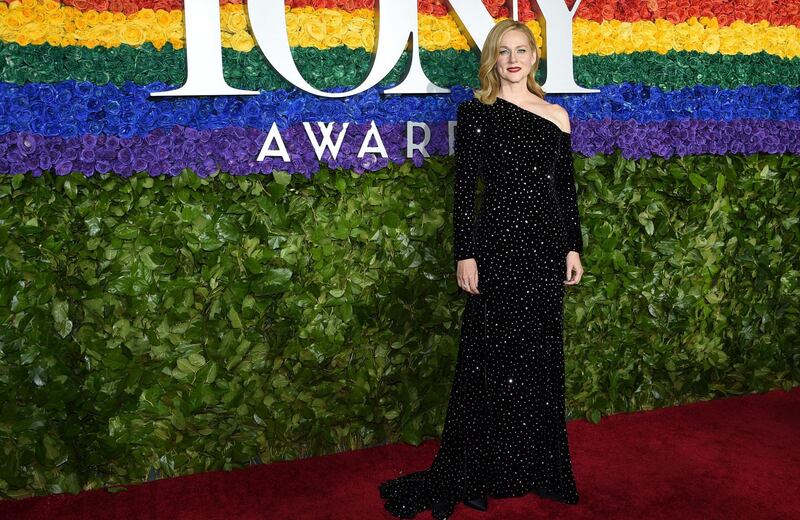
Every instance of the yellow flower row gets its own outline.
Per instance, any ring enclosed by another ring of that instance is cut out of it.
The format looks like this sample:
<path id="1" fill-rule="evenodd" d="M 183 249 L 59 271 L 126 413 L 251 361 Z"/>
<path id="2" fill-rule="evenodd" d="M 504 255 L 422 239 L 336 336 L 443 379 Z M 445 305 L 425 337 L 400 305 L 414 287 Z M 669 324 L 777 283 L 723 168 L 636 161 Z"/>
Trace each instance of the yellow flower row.
<path id="1" fill-rule="evenodd" d="M 605 55 L 647 51 L 665 53 L 670 50 L 731 54 L 748 54 L 761 51 L 787 58 L 800 55 L 800 28 L 793 26 L 771 26 L 766 20 L 753 25 L 738 20 L 729 26 L 719 27 L 716 19 L 704 17 L 677 24 L 661 19 L 654 21 L 624 22 L 613 20 L 601 23 L 577 18 L 573 24 L 574 55 L 597 54 Z M 125 44 L 134 46 L 149 42 L 159 49 L 168 42 L 178 49 L 184 46 L 183 11 L 141 10 L 130 16 L 120 13 L 87 11 L 83 12 L 51 0 L 16 0 L 8 4 L 0 1 L 0 40 L 26 45 L 47 43 L 57 46 L 113 47 Z M 375 33 L 373 9 L 361 9 L 350 12 L 334 9 L 305 8 L 287 9 L 287 31 L 291 46 L 325 49 L 342 45 L 372 51 Z M 429 50 L 469 50 L 468 42 L 452 18 L 419 14 L 420 47 Z M 249 31 L 244 6 L 228 4 L 221 8 L 222 45 L 240 51 L 250 51 L 256 44 Z M 535 20 L 528 23 L 542 46 L 542 29 Z"/>

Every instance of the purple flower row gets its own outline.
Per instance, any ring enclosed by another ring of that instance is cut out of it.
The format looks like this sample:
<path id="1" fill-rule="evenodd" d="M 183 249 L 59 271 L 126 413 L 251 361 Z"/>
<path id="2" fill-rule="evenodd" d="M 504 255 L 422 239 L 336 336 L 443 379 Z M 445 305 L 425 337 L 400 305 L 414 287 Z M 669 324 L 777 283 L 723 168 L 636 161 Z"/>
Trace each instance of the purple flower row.
<path id="1" fill-rule="evenodd" d="M 308 177 L 320 169 L 320 163 L 303 125 L 295 125 L 279 132 L 291 162 L 286 162 L 280 157 L 265 157 L 263 161 L 256 161 L 268 133 L 259 129 L 234 127 L 212 130 L 199 130 L 189 127 L 175 126 L 170 129 L 157 129 L 145 136 L 122 137 L 90 134 L 72 138 L 48 137 L 25 132 L 0 134 L 0 173 L 32 173 L 36 175 L 52 168 L 59 176 L 76 171 L 89 175 L 112 172 L 125 176 L 144 171 L 152 175 L 177 175 L 187 167 L 203 177 L 221 170 L 236 175 L 271 172 L 277 170 L 300 173 Z M 358 154 L 370 126 L 349 124 L 336 158 L 326 149 L 322 155 L 322 163 L 333 169 L 342 168 L 362 173 L 386 168 L 390 162 L 401 164 L 406 162 L 406 124 L 388 124 L 377 127 L 387 155 L 383 157 L 376 153 L 365 153 L 361 159 Z M 447 122 L 431 126 L 431 136 L 426 148 L 430 156 L 447 155 L 449 148 Z M 418 167 L 425 161 L 421 153 L 416 152 L 410 160 Z M 343 125 L 336 123 L 331 139 L 335 143 Z M 416 129 L 415 142 L 422 141 L 422 130 Z M 320 131 L 312 124 L 318 142 L 322 141 Z M 367 145 L 376 145 L 375 139 L 370 139 Z M 278 149 L 274 141 L 268 149 Z"/>
<path id="2" fill-rule="evenodd" d="M 580 120 L 575 123 L 572 140 L 573 150 L 586 156 L 613 153 L 617 148 L 626 159 L 681 156 L 704 154 L 716 155 L 765 153 L 774 154 L 800 154 L 800 121 L 784 121 L 744 119 L 732 121 L 696 120 L 678 120 L 655 123 L 639 123 L 632 121 L 610 120 Z"/>
<path id="3" fill-rule="evenodd" d="M 311 176 L 324 165 L 332 169 L 340 168 L 363 173 L 406 162 L 406 124 L 385 124 L 377 127 L 388 157 L 382 157 L 376 153 L 366 153 L 362 159 L 357 157 L 370 125 L 349 124 L 336 160 L 327 149 L 320 162 L 302 124 L 294 125 L 280 132 L 290 159 L 288 163 L 279 157 L 268 157 L 261 161 L 256 160 L 268 134 L 260 129 L 232 127 L 212 130 L 200 130 L 176 125 L 170 129 L 158 129 L 146 135 L 126 138 L 89 134 L 78 137 L 48 137 L 26 132 L 0 134 L 0 173 L 31 173 L 35 175 L 52 168 L 60 176 L 76 171 L 89 175 L 112 172 L 125 176 L 144 171 L 152 175 L 177 175 L 187 167 L 203 177 L 221 170 L 236 175 L 271 172 L 277 170 Z M 747 120 L 727 121 L 686 120 L 652 123 L 612 120 L 579 120 L 574 122 L 572 141 L 574 151 L 586 156 L 612 153 L 618 148 L 627 159 L 682 156 L 700 154 L 800 153 L 800 121 Z M 450 148 L 448 123 L 430 125 L 431 136 L 426 148 L 431 157 L 448 155 Z M 419 168 L 425 158 L 416 151 L 410 160 Z M 336 123 L 332 137 L 334 143 L 343 125 Z M 421 141 L 423 131 L 416 129 L 413 142 Z M 312 125 L 319 140 L 320 132 Z"/>

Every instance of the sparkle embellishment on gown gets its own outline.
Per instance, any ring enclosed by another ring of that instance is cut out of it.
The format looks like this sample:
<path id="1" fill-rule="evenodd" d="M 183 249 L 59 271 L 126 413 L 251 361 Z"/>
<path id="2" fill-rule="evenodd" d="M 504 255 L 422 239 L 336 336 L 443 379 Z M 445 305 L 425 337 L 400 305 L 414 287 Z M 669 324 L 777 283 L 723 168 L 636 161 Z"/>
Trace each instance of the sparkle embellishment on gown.
<path id="1" fill-rule="evenodd" d="M 430 467 L 383 482 L 378 487 L 386 509 L 398 518 L 411 518 L 429 508 L 436 519 L 447 518 L 459 502 L 482 496 L 499 498 L 524 495 L 531 492 L 569 504 L 577 504 L 578 497 L 568 446 L 565 411 L 565 372 L 563 346 L 563 302 L 567 252 L 582 252 L 583 246 L 574 177 L 571 136 L 552 121 L 499 97 L 491 106 L 473 98 L 458 105 L 455 144 L 455 176 L 453 209 L 454 261 L 475 257 L 478 268 L 478 295 L 469 295 L 462 317 L 456 367 L 438 451 Z M 480 175 L 486 184 L 481 205 L 474 218 L 476 181 Z"/>

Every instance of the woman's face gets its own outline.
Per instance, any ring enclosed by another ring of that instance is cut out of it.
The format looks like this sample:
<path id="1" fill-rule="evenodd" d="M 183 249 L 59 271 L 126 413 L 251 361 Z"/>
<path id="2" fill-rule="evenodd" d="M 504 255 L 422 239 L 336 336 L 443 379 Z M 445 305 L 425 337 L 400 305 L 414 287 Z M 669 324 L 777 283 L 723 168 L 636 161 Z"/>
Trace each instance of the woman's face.
<path id="1" fill-rule="evenodd" d="M 524 33 L 518 30 L 513 29 L 506 32 L 501 38 L 499 44 L 497 62 L 495 67 L 498 75 L 501 79 L 501 84 L 503 81 L 514 83 L 522 81 L 525 82 L 530 71 L 536 60 L 535 52 L 531 48 L 527 38 Z"/>

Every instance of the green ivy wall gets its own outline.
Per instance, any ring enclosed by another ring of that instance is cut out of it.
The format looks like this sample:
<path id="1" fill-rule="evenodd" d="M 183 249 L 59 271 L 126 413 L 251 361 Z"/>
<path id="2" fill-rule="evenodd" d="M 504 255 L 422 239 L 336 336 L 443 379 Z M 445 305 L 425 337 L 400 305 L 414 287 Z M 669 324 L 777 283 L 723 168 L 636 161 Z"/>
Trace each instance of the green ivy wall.
<path id="1" fill-rule="evenodd" d="M 459 322 L 467 294 L 457 291 L 451 247 L 452 157 L 427 161 L 421 169 L 409 164 L 363 175 L 324 171 L 311 179 L 289 175 L 199 178 L 189 171 L 175 178 L 0 175 L 0 497 L 14 497 L 119 485 L 147 479 L 313 455 L 400 440 L 416 443 L 440 433 L 457 353 Z M 626 161 L 618 155 L 575 159 L 586 250 L 583 282 L 568 289 L 565 311 L 568 414 L 598 422 L 602 415 L 800 385 L 798 330 L 800 307 L 798 200 L 800 157 L 760 155 Z"/>

